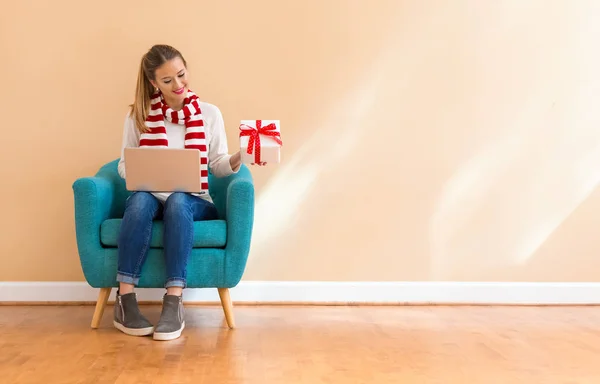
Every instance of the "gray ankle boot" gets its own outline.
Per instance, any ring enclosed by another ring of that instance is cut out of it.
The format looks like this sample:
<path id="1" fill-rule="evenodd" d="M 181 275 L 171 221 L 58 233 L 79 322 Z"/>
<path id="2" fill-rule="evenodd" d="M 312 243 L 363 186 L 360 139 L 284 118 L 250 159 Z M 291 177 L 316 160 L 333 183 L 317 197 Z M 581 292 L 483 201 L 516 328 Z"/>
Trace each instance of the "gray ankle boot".
<path id="1" fill-rule="evenodd" d="M 160 319 L 155 329 L 153 337 L 156 340 L 171 340 L 179 337 L 185 327 L 184 314 L 184 310 L 181 296 L 171 295 L 165 295 L 163 299 L 163 305 Z"/>
<path id="2" fill-rule="evenodd" d="M 144 336 L 152 334 L 154 330 L 154 328 L 150 322 L 142 315 L 138 307 L 136 296 L 134 292 L 122 295 L 117 292 L 114 308 L 114 314 L 113 325 L 118 329 L 126 334 L 134 336 Z"/>

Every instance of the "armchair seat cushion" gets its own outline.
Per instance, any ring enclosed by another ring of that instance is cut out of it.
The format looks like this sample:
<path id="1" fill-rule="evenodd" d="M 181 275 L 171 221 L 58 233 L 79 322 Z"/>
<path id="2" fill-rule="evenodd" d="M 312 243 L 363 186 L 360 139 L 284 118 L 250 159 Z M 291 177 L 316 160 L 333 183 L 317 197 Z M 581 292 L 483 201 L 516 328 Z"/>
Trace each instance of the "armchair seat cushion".
<path id="1" fill-rule="evenodd" d="M 211 220 L 209 221 L 200 221 L 194 222 L 194 227 L 193 248 L 221 248 L 226 246 L 227 228 L 225 220 Z M 101 242 L 104 247 L 117 247 L 117 241 L 121 225 L 122 219 L 108 219 L 103 221 L 100 227 L 100 238 Z M 164 225 L 162 220 L 155 220 L 152 229 L 151 248 L 164 248 L 164 240 L 163 235 Z"/>

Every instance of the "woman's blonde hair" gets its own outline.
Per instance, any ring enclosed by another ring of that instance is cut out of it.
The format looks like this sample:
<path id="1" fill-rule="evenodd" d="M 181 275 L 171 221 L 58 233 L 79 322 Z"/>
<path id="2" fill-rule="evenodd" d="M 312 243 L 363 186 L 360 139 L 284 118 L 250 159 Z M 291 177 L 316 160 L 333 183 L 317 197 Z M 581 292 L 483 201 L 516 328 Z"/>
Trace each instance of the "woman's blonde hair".
<path id="1" fill-rule="evenodd" d="M 149 113 L 150 107 L 150 103 L 152 96 L 156 91 L 150 81 L 155 79 L 155 70 L 168 61 L 178 57 L 183 61 L 184 64 L 187 68 L 187 64 L 181 53 L 176 49 L 168 45 L 153 45 L 146 54 L 142 57 L 139 70 L 135 94 L 134 103 L 130 105 L 131 109 L 131 115 L 134 119 L 136 126 L 140 132 L 145 132 L 149 129 L 145 126 L 145 121 Z"/>

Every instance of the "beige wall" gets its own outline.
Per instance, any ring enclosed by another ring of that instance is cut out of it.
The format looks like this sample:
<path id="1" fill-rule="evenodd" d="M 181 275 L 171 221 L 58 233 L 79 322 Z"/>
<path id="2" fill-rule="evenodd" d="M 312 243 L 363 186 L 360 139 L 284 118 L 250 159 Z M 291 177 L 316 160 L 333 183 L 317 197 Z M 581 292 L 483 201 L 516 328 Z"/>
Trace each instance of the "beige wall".
<path id="1" fill-rule="evenodd" d="M 252 2 L 125 2 L 27 1 L 6 3 L 0 16 L 2 133 L 4 142 L 0 164 L 2 211 L 0 280 L 82 280 L 74 238 L 72 182 L 118 156 L 126 105 L 131 102 L 140 55 L 153 43 L 169 43 L 182 50 L 190 64 L 193 88 L 202 98 L 219 106 L 224 114 L 231 153 L 236 150 L 239 119 L 281 119 L 284 144 L 282 164 L 253 169 L 257 189 L 256 232 L 245 280 L 424 280 L 597 281 L 600 269 L 600 128 L 600 54 L 600 1 L 354 1 L 340 0 L 289 2 L 261 0 Z"/>

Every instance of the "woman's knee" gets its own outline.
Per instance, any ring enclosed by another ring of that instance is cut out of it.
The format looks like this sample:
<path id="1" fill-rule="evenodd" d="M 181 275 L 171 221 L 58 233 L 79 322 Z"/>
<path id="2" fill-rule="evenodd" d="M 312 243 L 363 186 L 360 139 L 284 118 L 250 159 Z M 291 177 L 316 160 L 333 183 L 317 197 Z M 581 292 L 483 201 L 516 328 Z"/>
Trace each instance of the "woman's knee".
<path id="1" fill-rule="evenodd" d="M 142 216 L 146 216 L 148 215 L 153 216 L 157 209 L 158 202 L 156 198 L 150 193 L 146 192 L 134 192 L 127 200 L 125 210 L 126 215 Z"/>
<path id="2" fill-rule="evenodd" d="M 170 195 L 167 199 L 165 203 L 165 216 L 174 216 L 183 215 L 191 211 L 190 201 L 188 196 L 186 193 L 176 192 Z"/>

